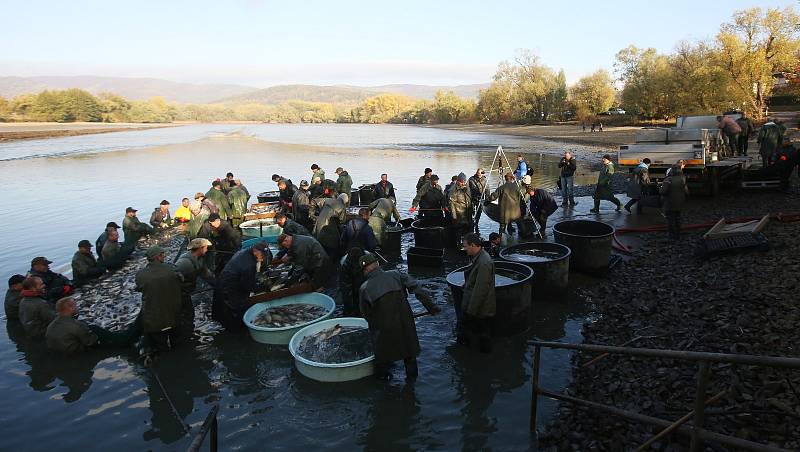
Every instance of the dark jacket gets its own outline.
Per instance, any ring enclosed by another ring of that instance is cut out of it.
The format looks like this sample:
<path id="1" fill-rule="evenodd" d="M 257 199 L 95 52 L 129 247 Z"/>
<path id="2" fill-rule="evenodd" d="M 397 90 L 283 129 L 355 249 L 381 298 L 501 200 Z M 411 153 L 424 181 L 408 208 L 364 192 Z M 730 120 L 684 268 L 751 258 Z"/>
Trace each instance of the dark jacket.
<path id="1" fill-rule="evenodd" d="M 347 222 L 342 233 L 341 242 L 343 246 L 343 251 L 346 252 L 352 248 L 357 247 L 367 251 L 374 251 L 377 245 L 374 232 L 368 222 L 368 221 L 361 218 L 356 218 Z"/>
<path id="2" fill-rule="evenodd" d="M 311 236 L 310 232 L 302 225 L 295 221 L 291 219 L 287 218 L 284 224 L 283 229 L 283 233 L 291 235 L 300 235 Z"/>
<path id="3" fill-rule="evenodd" d="M 476 202 L 480 200 L 483 195 L 487 199 L 490 195 L 487 185 L 487 180 L 485 176 L 472 175 L 468 180 L 468 185 L 470 193 L 472 200 Z"/>
<path id="4" fill-rule="evenodd" d="M 47 327 L 56 316 L 53 305 L 40 296 L 35 294 L 24 293 L 19 305 L 19 317 L 24 329 L 29 337 L 44 337 Z"/>
<path id="5" fill-rule="evenodd" d="M 95 251 L 97 254 L 97 258 L 102 258 L 102 253 L 103 247 L 107 240 L 108 235 L 106 231 L 104 231 L 104 232 L 100 234 L 96 240 L 95 245 Z"/>
<path id="6" fill-rule="evenodd" d="M 71 262 L 73 278 L 76 283 L 80 282 L 84 282 L 89 279 L 98 277 L 105 271 L 98 266 L 97 262 L 93 254 L 85 254 L 80 251 L 76 251 Z"/>
<path id="7" fill-rule="evenodd" d="M 342 194 L 346 194 L 349 200 L 351 194 L 353 182 L 347 171 L 342 171 L 339 175 L 336 182 L 336 192 Z"/>
<path id="8" fill-rule="evenodd" d="M 22 297 L 20 291 L 15 291 L 9 288 L 5 295 L 4 306 L 7 320 L 19 320 L 19 308 Z"/>
<path id="9" fill-rule="evenodd" d="M 386 243 L 387 235 L 387 227 L 386 223 L 383 218 L 379 215 L 372 214 L 369 218 L 368 222 L 371 229 L 374 234 L 375 239 L 378 246 L 382 246 Z"/>
<path id="10" fill-rule="evenodd" d="M 230 213 L 232 218 L 241 219 L 247 211 L 248 195 L 241 187 L 235 185 L 228 194 L 228 198 L 230 205 Z"/>
<path id="11" fill-rule="evenodd" d="M 454 183 L 450 190 L 449 203 L 449 209 L 453 220 L 458 224 L 471 224 L 474 218 L 474 213 L 471 194 L 467 185 L 462 187 Z"/>
<path id="12" fill-rule="evenodd" d="M 160 207 L 156 207 L 150 217 L 149 223 L 152 227 L 157 228 L 161 227 L 162 223 L 169 223 L 171 219 L 171 216 L 168 210 L 165 214 Z"/>
<path id="13" fill-rule="evenodd" d="M 224 296 L 225 303 L 230 307 L 236 311 L 243 311 L 247 306 L 247 302 L 250 293 L 256 291 L 256 268 L 257 260 L 250 249 L 244 249 L 236 253 L 227 264 L 220 275 L 217 282 L 217 288 Z M 272 261 L 272 256 L 268 249 L 266 262 Z"/>
<path id="14" fill-rule="evenodd" d="M 202 278 L 213 285 L 214 281 L 214 275 L 205 264 L 189 252 L 185 252 L 178 259 L 175 264 L 175 268 L 182 278 L 182 289 L 184 295 L 190 295 L 195 291 L 198 277 Z"/>
<path id="15" fill-rule="evenodd" d="M 321 244 L 314 237 L 308 236 L 295 236 L 288 253 L 291 258 L 293 263 L 302 266 L 306 271 L 310 273 L 326 264 L 329 258 Z"/>
<path id="16" fill-rule="evenodd" d="M 379 181 L 379 182 L 375 184 L 374 195 L 376 199 L 385 198 L 396 198 L 395 191 L 392 183 L 388 181 L 385 182 L 385 187 L 383 181 Z"/>
<path id="17" fill-rule="evenodd" d="M 35 276 L 41 278 L 45 286 L 45 298 L 53 304 L 69 292 L 64 287 L 73 285 L 70 280 L 63 275 L 56 273 L 51 270 L 43 273 L 35 271 L 32 268 L 28 273 L 29 276 Z"/>
<path id="18" fill-rule="evenodd" d="M 484 249 L 473 258 L 469 267 L 465 271 L 465 282 L 462 301 L 462 310 L 471 316 L 480 318 L 493 317 L 496 313 L 495 280 L 495 268 L 494 261 Z"/>
<path id="19" fill-rule="evenodd" d="M 391 199 L 383 198 L 379 198 L 372 202 L 369 206 L 372 215 L 378 215 L 386 222 L 390 222 L 393 215 L 397 221 L 400 221 L 400 215 L 394 203 Z"/>
<path id="20" fill-rule="evenodd" d="M 568 160 L 564 157 L 562 157 L 558 165 L 559 168 L 561 168 L 560 177 L 571 177 L 575 174 L 577 163 L 576 165 L 576 160 L 574 157 Z"/>
<path id="21" fill-rule="evenodd" d="M 345 255 L 340 259 L 339 280 L 339 291 L 343 305 L 347 314 L 349 314 L 359 310 L 359 299 L 360 288 L 365 279 L 362 269 L 359 262 L 360 259 L 350 260 L 349 255 Z M 368 252 L 364 254 L 372 254 Z"/>
<path id="22" fill-rule="evenodd" d="M 740 126 L 741 130 L 740 134 L 745 137 L 749 137 L 752 133 L 754 129 L 754 125 L 753 121 L 749 118 L 745 117 L 741 117 L 735 121 Z"/>
<path id="23" fill-rule="evenodd" d="M 204 196 L 211 201 L 215 205 L 218 210 L 217 214 L 218 213 L 223 221 L 227 220 L 231 215 L 229 202 L 225 194 L 222 190 L 218 190 L 213 187 L 208 190 L 208 191 Z"/>
<path id="24" fill-rule="evenodd" d="M 416 186 L 416 190 L 419 190 L 423 186 L 430 181 L 430 178 L 424 175 L 419 178 L 417 183 Z"/>
<path id="25" fill-rule="evenodd" d="M 642 198 L 643 188 L 650 184 L 649 173 L 647 166 L 640 164 L 632 170 L 632 175 L 628 181 L 626 193 L 629 198 L 634 199 L 638 199 Z"/>
<path id="26" fill-rule="evenodd" d="M 663 211 L 679 211 L 683 210 L 688 189 L 685 177 L 681 171 L 672 169 L 670 175 L 665 178 L 659 191 L 663 201 Z"/>
<path id="27" fill-rule="evenodd" d="M 785 130 L 782 125 L 772 122 L 768 122 L 761 127 L 757 137 L 757 141 L 760 145 L 759 153 L 762 155 L 771 156 L 782 143 L 783 135 Z"/>
<path id="28" fill-rule="evenodd" d="M 135 244 L 141 236 L 147 235 L 153 232 L 152 227 L 147 224 L 141 222 L 137 216 L 127 216 L 127 214 L 123 220 L 122 230 L 123 229 L 125 243 Z"/>
<path id="29" fill-rule="evenodd" d="M 238 251 L 241 247 L 241 236 L 227 221 L 221 221 L 218 229 L 213 228 L 207 220 L 202 226 L 198 234 L 198 238 L 206 238 L 212 242 L 215 250 L 232 253 Z"/>
<path id="30" fill-rule="evenodd" d="M 291 203 L 296 192 L 299 189 L 289 181 L 285 181 L 286 183 L 286 187 L 283 191 L 279 189 L 279 200 L 284 203 Z"/>
<path id="31" fill-rule="evenodd" d="M 388 362 L 415 357 L 421 352 L 412 311 L 407 299 L 407 291 L 417 288 L 417 282 L 409 276 L 398 271 L 385 271 L 379 268 L 369 273 L 359 292 L 359 298 L 361 314 L 367 320 L 373 344 L 376 361 Z"/>
<path id="32" fill-rule="evenodd" d="M 47 347 L 52 350 L 64 353 L 78 353 L 98 343 L 98 337 L 88 328 L 87 324 L 72 317 L 58 316 L 47 326 L 45 335 Z"/>
<path id="33" fill-rule="evenodd" d="M 499 200 L 500 216 L 501 223 L 507 224 L 521 218 L 521 213 L 520 204 L 522 201 L 522 196 L 516 182 L 508 181 L 496 189 L 490 196 L 489 201 Z"/>
<path id="34" fill-rule="evenodd" d="M 412 207 L 418 207 L 421 209 L 440 209 L 445 207 L 447 201 L 442 190 L 438 185 L 434 186 L 429 182 L 428 182 L 418 189 L 417 193 L 412 203 Z"/>
<path id="35" fill-rule="evenodd" d="M 299 189 L 296 190 L 292 199 L 292 207 L 293 219 L 301 223 L 307 222 L 309 217 L 309 213 L 310 201 L 308 191 Z"/>
<path id="36" fill-rule="evenodd" d="M 321 244 L 330 249 L 339 249 L 340 227 L 345 223 L 347 210 L 342 200 L 338 198 L 318 198 L 311 203 L 318 213 L 315 217 L 315 221 L 313 230 L 313 234 Z"/>
<path id="37" fill-rule="evenodd" d="M 143 269 L 136 273 L 136 290 L 142 292 L 141 320 L 144 333 L 157 333 L 167 328 L 174 328 L 178 326 L 180 318 L 181 300 L 181 279 L 174 266 L 156 261 L 152 261 Z"/>
<path id="38" fill-rule="evenodd" d="M 557 209 L 557 204 L 551 193 L 544 189 L 536 189 L 534 194 L 530 199 L 530 205 L 531 211 L 534 216 L 538 216 L 542 211 L 548 216 L 552 215 Z"/>

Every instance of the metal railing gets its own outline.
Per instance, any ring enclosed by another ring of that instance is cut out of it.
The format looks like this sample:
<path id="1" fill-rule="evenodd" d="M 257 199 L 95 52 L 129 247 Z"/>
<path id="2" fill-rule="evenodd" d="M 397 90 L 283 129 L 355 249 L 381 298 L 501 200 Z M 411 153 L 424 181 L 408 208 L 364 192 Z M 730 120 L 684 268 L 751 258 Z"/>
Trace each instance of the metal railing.
<path id="1" fill-rule="evenodd" d="M 603 345 L 577 344 L 535 341 L 532 381 L 532 395 L 530 425 L 531 432 L 536 432 L 538 396 L 542 396 L 561 401 L 587 407 L 635 421 L 654 425 L 663 428 L 660 432 L 635 450 L 642 450 L 657 440 L 673 432 L 681 433 L 691 438 L 691 451 L 701 451 L 705 440 L 744 450 L 776 452 L 786 450 L 776 447 L 762 444 L 727 435 L 717 433 L 704 429 L 705 415 L 705 406 L 722 398 L 728 392 L 724 390 L 705 400 L 706 391 L 711 373 L 710 363 L 724 363 L 794 369 L 800 369 L 800 359 L 794 358 L 669 350 L 607 346 Z M 675 421 L 670 421 L 563 394 L 555 393 L 539 387 L 540 352 L 542 347 L 554 349 L 565 349 L 606 354 L 622 354 L 632 356 L 673 359 L 699 362 L 695 397 L 694 410 Z M 692 425 L 683 425 L 693 419 Z"/>
<path id="2" fill-rule="evenodd" d="M 206 435 L 210 432 L 210 452 L 218 452 L 218 427 L 217 416 L 219 409 L 219 405 L 214 405 L 204 421 L 200 429 L 187 450 L 187 452 L 198 452 L 202 446 Z"/>

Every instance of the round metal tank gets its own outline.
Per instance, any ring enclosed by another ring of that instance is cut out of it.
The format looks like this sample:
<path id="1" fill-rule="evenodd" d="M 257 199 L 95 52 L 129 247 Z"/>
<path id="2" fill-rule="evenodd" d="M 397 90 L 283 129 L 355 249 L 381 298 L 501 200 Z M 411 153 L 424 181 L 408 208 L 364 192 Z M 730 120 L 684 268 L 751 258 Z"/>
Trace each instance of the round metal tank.
<path id="1" fill-rule="evenodd" d="M 531 268 L 534 272 L 532 296 L 547 294 L 561 294 L 568 288 L 569 276 L 569 267 L 571 251 L 568 247 L 557 243 L 541 242 L 528 242 L 506 247 L 500 251 L 500 257 L 508 261 L 524 264 Z"/>
<path id="2" fill-rule="evenodd" d="M 553 228 L 555 241 L 570 248 L 572 252 L 570 259 L 570 269 L 592 273 L 598 273 L 607 270 L 611 254 L 611 247 L 615 229 L 611 226 L 601 222 L 589 220 L 570 220 L 556 223 Z"/>
<path id="3" fill-rule="evenodd" d="M 403 225 L 387 225 L 386 232 L 386 240 L 382 247 L 382 248 L 388 255 L 397 256 L 401 256 L 401 238 L 404 231 Z"/>
<path id="4" fill-rule="evenodd" d="M 500 337 L 511 336 L 523 332 L 529 328 L 531 311 L 531 294 L 534 271 L 526 265 L 513 262 L 495 261 L 495 280 L 496 314 L 492 323 L 492 335 Z M 469 266 L 456 269 L 447 276 L 447 281 L 453 295 L 454 305 L 457 317 L 461 318 L 461 304 L 463 296 L 463 288 L 465 283 L 464 272 Z"/>
<path id="5" fill-rule="evenodd" d="M 374 371 L 374 354 L 359 361 L 331 364 L 321 363 L 305 358 L 299 354 L 297 350 L 301 342 L 305 337 L 338 325 L 368 328 L 367 322 L 362 318 L 353 318 L 346 317 L 326 320 L 307 326 L 294 334 L 289 343 L 289 350 L 295 360 L 295 365 L 299 372 L 309 378 L 322 382 L 339 382 L 355 380 L 372 375 Z"/>
<path id="6" fill-rule="evenodd" d="M 359 204 L 367 205 L 371 204 L 374 200 L 374 183 L 369 185 L 364 185 L 359 188 L 359 194 L 360 200 Z"/>
<path id="7" fill-rule="evenodd" d="M 268 191 L 257 194 L 258 203 L 276 202 L 280 200 L 280 191 Z"/>
<path id="8" fill-rule="evenodd" d="M 349 205 L 360 205 L 360 190 L 358 189 L 352 189 L 350 194 L 349 201 Z"/>
<path id="9" fill-rule="evenodd" d="M 423 218 L 414 221 L 412 224 L 412 230 L 414 234 L 415 244 L 417 247 L 445 249 L 446 238 L 445 223 L 444 218 Z"/>

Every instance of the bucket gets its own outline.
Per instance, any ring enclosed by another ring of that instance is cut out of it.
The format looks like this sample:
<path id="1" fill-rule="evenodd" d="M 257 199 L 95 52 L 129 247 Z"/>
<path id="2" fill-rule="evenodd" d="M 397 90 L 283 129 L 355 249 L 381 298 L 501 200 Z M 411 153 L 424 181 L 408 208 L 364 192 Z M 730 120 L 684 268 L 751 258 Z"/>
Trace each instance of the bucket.
<path id="1" fill-rule="evenodd" d="M 556 243 L 567 246 L 572 252 L 569 265 L 571 270 L 581 271 L 591 273 L 601 273 L 608 269 L 611 253 L 612 242 L 615 231 L 613 227 L 601 222 L 589 220 L 570 220 L 560 222 L 554 225 L 553 230 Z"/>
<path id="2" fill-rule="evenodd" d="M 283 345 L 288 344 L 296 332 L 311 324 L 325 320 L 331 316 L 336 307 L 335 301 L 330 297 L 320 293 L 313 292 L 304 294 L 294 295 L 271 301 L 256 304 L 250 307 L 245 313 L 243 317 L 243 322 L 247 327 L 252 338 L 258 342 L 268 344 Z M 308 304 L 320 306 L 326 308 L 326 313 L 318 318 L 311 321 L 291 326 L 273 328 L 267 327 L 257 326 L 252 323 L 255 318 L 258 314 L 266 309 L 287 305 L 289 304 Z"/>
<path id="3" fill-rule="evenodd" d="M 382 247 L 382 248 L 388 255 L 397 256 L 401 256 L 401 239 L 404 229 L 401 224 L 394 226 L 387 226 L 386 231 L 386 240 Z"/>
<path id="4" fill-rule="evenodd" d="M 333 327 L 337 324 L 343 326 L 368 327 L 366 320 L 362 318 L 343 317 L 325 320 L 308 326 L 296 332 L 289 342 L 289 351 L 294 358 L 297 370 L 306 377 L 322 382 L 342 382 L 360 379 L 372 375 L 374 371 L 374 354 L 361 360 L 346 363 L 330 364 L 316 362 L 299 355 L 298 348 L 301 342 L 305 337 Z"/>
<path id="5" fill-rule="evenodd" d="M 534 271 L 529 267 L 520 263 L 501 261 L 495 261 L 495 282 L 496 314 L 492 322 L 492 336 L 503 337 L 516 335 L 528 329 L 530 321 L 531 307 L 531 287 Z M 461 318 L 461 304 L 463 296 L 463 288 L 465 283 L 464 272 L 469 266 L 456 269 L 447 276 L 447 281 L 453 295 L 454 306 L 457 317 Z"/>
<path id="6" fill-rule="evenodd" d="M 568 247 L 557 243 L 541 242 L 528 242 L 506 247 L 500 251 L 500 257 L 507 261 L 519 263 L 526 265 L 534 271 L 534 275 L 532 287 L 532 297 L 543 295 L 563 295 L 568 288 L 569 276 L 569 267 L 571 251 Z"/>

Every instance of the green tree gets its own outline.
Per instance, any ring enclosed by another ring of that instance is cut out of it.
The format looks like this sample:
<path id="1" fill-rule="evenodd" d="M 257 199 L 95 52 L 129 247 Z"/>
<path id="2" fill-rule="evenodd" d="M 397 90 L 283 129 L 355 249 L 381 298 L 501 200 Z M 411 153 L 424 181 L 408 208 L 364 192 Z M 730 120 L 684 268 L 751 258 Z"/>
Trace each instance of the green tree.
<path id="1" fill-rule="evenodd" d="M 608 110 L 613 104 L 616 94 L 613 84 L 613 79 L 607 71 L 603 70 L 599 70 L 588 76 L 583 77 L 571 88 L 571 95 L 573 103 L 577 106 L 583 106 L 590 112 L 596 114 Z"/>

